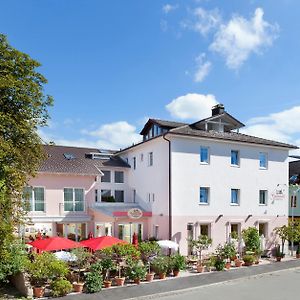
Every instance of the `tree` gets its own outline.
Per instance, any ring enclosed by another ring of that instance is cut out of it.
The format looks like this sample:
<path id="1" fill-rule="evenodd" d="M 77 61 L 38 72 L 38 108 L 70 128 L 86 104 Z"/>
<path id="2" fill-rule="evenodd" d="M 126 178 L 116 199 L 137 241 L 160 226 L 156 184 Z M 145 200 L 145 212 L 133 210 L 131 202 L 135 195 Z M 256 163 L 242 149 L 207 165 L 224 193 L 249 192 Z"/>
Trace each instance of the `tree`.
<path id="1" fill-rule="evenodd" d="M 0 219 L 0 257 L 2 257 L 3 246 L 13 239 L 13 232 L 24 220 L 26 213 L 25 205 L 22 199 L 22 191 L 27 182 L 30 177 L 34 176 L 44 156 L 42 148 L 42 143 L 37 131 L 38 127 L 46 125 L 49 117 L 47 109 L 52 104 L 53 98 L 44 94 L 43 86 L 48 82 L 36 69 L 41 65 L 36 61 L 29 57 L 30 56 L 15 49 L 8 42 L 5 35 L 0 34 Z"/>
<path id="2" fill-rule="evenodd" d="M 243 230 L 242 232 L 242 236 L 245 242 L 245 246 L 247 251 L 249 251 L 257 253 L 260 249 L 260 242 L 259 231 L 254 227 L 248 227 L 248 228 Z"/>
<path id="3" fill-rule="evenodd" d="M 201 266 L 202 264 L 202 254 L 203 250 L 207 250 L 211 245 L 213 240 L 206 235 L 200 235 L 197 240 L 194 240 L 192 239 L 188 241 L 190 246 L 197 251 L 199 259 L 199 262 Z"/>

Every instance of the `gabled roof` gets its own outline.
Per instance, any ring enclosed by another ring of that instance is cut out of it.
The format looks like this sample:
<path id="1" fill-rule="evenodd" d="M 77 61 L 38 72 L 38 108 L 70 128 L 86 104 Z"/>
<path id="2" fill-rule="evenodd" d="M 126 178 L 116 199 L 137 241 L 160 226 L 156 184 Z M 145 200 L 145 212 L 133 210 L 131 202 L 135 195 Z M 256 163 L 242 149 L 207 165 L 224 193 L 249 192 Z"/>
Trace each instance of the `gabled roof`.
<path id="1" fill-rule="evenodd" d="M 144 126 L 140 133 L 142 135 L 146 134 L 151 126 L 154 124 L 155 124 L 161 127 L 169 129 L 175 128 L 180 126 L 187 125 L 187 123 L 186 123 L 171 121 L 156 119 L 154 119 L 150 118 Z"/>
<path id="2" fill-rule="evenodd" d="M 172 129 L 168 133 L 172 134 L 197 137 L 214 139 L 221 140 L 225 140 L 237 142 L 256 144 L 272 146 L 293 149 L 297 149 L 298 147 L 293 145 L 279 142 L 266 139 L 248 135 L 240 133 L 234 132 L 220 132 L 212 130 L 208 131 L 200 130 L 194 127 L 194 125 L 187 125 Z"/>
<path id="3" fill-rule="evenodd" d="M 47 158 L 43 162 L 37 172 L 54 173 L 74 174 L 87 175 L 97 175 L 101 174 L 100 171 L 101 168 L 109 167 L 113 167 L 130 168 L 128 164 L 120 158 L 116 156 L 111 156 L 104 160 L 97 159 L 93 159 L 86 157 L 86 154 L 91 153 L 101 153 L 99 149 L 91 148 L 84 148 L 64 146 L 50 145 L 43 145 Z M 116 151 L 105 151 L 105 153 L 113 154 Z"/>

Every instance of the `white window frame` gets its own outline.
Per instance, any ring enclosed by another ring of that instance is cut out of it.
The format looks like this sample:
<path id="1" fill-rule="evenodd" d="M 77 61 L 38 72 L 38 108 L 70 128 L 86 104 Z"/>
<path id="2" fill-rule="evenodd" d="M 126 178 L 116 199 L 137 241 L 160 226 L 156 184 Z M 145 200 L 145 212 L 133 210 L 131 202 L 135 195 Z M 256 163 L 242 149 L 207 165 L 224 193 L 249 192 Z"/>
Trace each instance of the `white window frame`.
<path id="1" fill-rule="evenodd" d="M 241 193 L 240 189 L 236 188 L 231 188 L 230 193 L 230 205 L 233 206 L 239 206 L 240 204 Z M 233 190 L 237 190 L 237 198 L 238 202 L 237 203 L 233 203 L 232 200 L 232 192 Z"/>
<path id="2" fill-rule="evenodd" d="M 210 164 L 210 151 L 209 147 L 205 146 L 200 146 L 200 164 L 206 165 Z M 202 161 L 201 152 L 202 149 L 207 149 L 207 163 L 206 161 Z"/>
<path id="3" fill-rule="evenodd" d="M 78 213 L 85 212 L 85 191 L 84 187 L 64 187 L 63 190 L 63 204 L 64 212 L 71 213 Z M 76 211 L 75 208 L 76 203 L 75 202 L 75 189 L 82 189 L 83 191 L 83 210 L 80 210 Z M 66 210 L 65 209 L 65 205 L 64 190 L 67 189 L 72 189 L 72 197 L 73 209 L 72 211 Z"/>
<path id="4" fill-rule="evenodd" d="M 200 186 L 199 191 L 199 205 L 209 205 L 210 203 L 210 188 L 206 186 Z M 207 202 L 201 202 L 201 189 L 207 189 Z"/>
<path id="5" fill-rule="evenodd" d="M 231 149 L 230 154 L 230 165 L 233 167 L 240 167 L 240 151 L 235 149 Z M 237 152 L 237 164 L 232 164 L 232 152 Z"/>
<path id="6" fill-rule="evenodd" d="M 43 186 L 27 186 L 24 188 L 31 188 L 31 195 L 32 205 L 32 209 L 31 206 L 29 212 L 44 213 L 46 212 L 46 198 L 45 187 Z M 43 200 L 44 206 L 44 210 L 35 210 L 35 204 L 36 200 L 35 197 L 35 193 L 34 189 L 36 188 L 41 188 L 43 189 L 44 197 L 44 202 Z M 24 198 L 25 201 L 29 201 L 29 206 L 30 204 L 30 199 L 28 199 Z"/>
<path id="7" fill-rule="evenodd" d="M 267 170 L 268 168 L 268 153 L 264 152 L 259 152 L 259 169 L 262 170 Z M 264 155 L 265 155 L 266 166 L 264 167 L 261 166 L 260 163 L 261 160 L 260 159 L 261 154 Z"/>
<path id="8" fill-rule="evenodd" d="M 112 181 L 112 171 L 110 170 L 100 170 L 103 172 L 110 172 L 109 181 L 102 181 L 102 178 L 105 176 L 101 176 L 101 183 L 111 183 Z"/>
<path id="9" fill-rule="evenodd" d="M 259 190 L 259 206 L 267 206 L 268 202 L 268 190 L 262 189 L 263 190 Z M 261 203 L 260 200 L 261 191 L 263 191 L 265 194 L 265 203 Z"/>
<path id="10" fill-rule="evenodd" d="M 124 184 L 125 182 L 125 175 L 124 171 L 120 170 L 116 170 L 115 172 L 114 170 L 114 183 L 117 184 Z M 123 182 L 116 182 L 116 173 L 119 173 L 117 172 L 122 173 L 123 173 Z"/>

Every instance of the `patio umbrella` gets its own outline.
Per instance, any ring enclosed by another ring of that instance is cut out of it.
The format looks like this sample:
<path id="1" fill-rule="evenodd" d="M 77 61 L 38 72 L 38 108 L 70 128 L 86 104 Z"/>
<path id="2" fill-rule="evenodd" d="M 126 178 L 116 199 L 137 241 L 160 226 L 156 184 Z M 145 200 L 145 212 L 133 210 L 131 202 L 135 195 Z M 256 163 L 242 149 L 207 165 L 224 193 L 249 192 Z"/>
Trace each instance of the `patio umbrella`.
<path id="1" fill-rule="evenodd" d="M 28 244 L 37 249 L 41 251 L 51 251 L 67 249 L 71 249 L 75 248 L 82 247 L 79 243 L 73 241 L 66 238 L 60 237 L 52 237 L 44 239 L 36 240 L 32 242 L 28 243 Z"/>
<path id="2" fill-rule="evenodd" d="M 55 252 L 54 255 L 55 255 L 57 259 L 68 262 L 76 261 L 77 259 L 77 257 L 73 254 L 69 252 L 63 251 L 57 251 L 59 252 Z"/>
<path id="3" fill-rule="evenodd" d="M 116 244 L 126 244 L 128 243 L 124 241 L 110 236 L 103 236 L 99 237 L 93 238 L 87 240 L 81 241 L 80 244 L 85 247 L 87 247 L 95 251 L 98 250 L 99 250 L 112 246 Z"/>
<path id="4" fill-rule="evenodd" d="M 176 242 L 169 240 L 161 240 L 157 242 L 160 247 L 164 249 L 171 249 L 177 251 L 179 247 L 179 246 Z"/>

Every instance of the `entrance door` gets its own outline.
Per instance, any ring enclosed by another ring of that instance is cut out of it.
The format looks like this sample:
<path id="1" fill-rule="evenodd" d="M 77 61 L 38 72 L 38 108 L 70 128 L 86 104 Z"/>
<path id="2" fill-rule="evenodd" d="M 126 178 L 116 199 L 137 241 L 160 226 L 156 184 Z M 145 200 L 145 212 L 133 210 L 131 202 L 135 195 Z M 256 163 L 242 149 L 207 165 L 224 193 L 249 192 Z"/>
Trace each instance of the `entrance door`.
<path id="1" fill-rule="evenodd" d="M 112 224 L 110 223 L 96 223 L 95 226 L 95 237 L 106 236 L 112 236 Z"/>
<path id="2" fill-rule="evenodd" d="M 118 227 L 118 238 L 128 242 L 129 243 L 133 242 L 132 241 L 133 234 L 136 233 L 138 237 L 138 239 L 140 242 L 143 238 L 143 224 L 139 223 L 127 223 L 123 224 L 119 224 Z"/>

